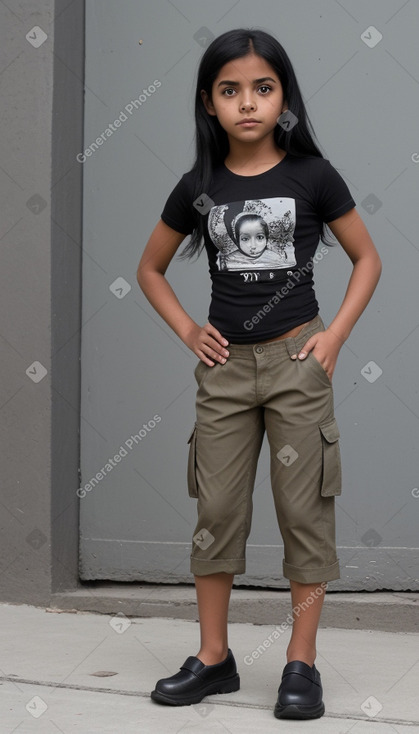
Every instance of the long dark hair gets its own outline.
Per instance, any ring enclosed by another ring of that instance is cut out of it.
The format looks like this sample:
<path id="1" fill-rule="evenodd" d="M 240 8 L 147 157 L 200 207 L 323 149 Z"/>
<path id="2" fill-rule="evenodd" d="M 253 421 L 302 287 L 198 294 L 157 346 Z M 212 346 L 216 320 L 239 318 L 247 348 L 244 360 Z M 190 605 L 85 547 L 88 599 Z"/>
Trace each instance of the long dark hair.
<path id="1" fill-rule="evenodd" d="M 195 102 L 195 121 L 196 125 L 195 140 L 196 159 L 191 170 L 196 174 L 193 202 L 209 189 L 214 168 L 223 163 L 229 152 L 228 136 L 216 117 L 207 113 L 201 95 L 202 88 L 212 100 L 212 86 L 221 68 L 230 61 L 254 53 L 266 60 L 275 71 L 280 80 L 288 108 L 298 119 L 298 123 L 288 131 L 278 124 L 274 130 L 274 139 L 277 146 L 297 156 L 313 156 L 324 157 L 314 141 L 315 133 L 306 111 L 301 92 L 290 59 L 282 46 L 275 38 L 265 31 L 256 29 L 235 29 L 224 33 L 213 40 L 203 55 L 198 69 Z M 204 219 L 197 209 L 194 213 L 196 226 L 187 245 L 177 257 L 182 258 L 191 258 L 194 254 L 199 255 L 203 248 Z M 323 222 L 320 238 L 327 246 L 334 243 L 326 238 L 326 226 Z"/>

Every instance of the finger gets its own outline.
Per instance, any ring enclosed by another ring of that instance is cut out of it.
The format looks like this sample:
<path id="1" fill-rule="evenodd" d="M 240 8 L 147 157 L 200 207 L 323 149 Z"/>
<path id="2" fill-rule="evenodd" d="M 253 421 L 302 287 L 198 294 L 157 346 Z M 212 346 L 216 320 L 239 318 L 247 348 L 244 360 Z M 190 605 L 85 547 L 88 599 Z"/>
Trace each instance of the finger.
<path id="1" fill-rule="evenodd" d="M 215 362 L 210 360 L 211 359 L 207 358 L 205 354 L 202 354 L 202 356 L 200 356 L 201 361 L 208 366 L 213 367 L 215 364 Z"/>
<path id="2" fill-rule="evenodd" d="M 313 349 L 317 341 L 317 335 L 313 335 L 313 336 L 309 338 L 298 353 L 299 354 L 295 353 L 290 357 L 295 360 L 297 356 L 301 359 L 305 357 L 311 349 Z"/>
<path id="3" fill-rule="evenodd" d="M 308 340 L 305 344 L 300 351 L 298 355 L 299 358 L 303 358 L 300 356 L 303 355 L 305 356 L 307 352 L 307 345 L 309 344 L 310 340 Z M 295 354 L 291 355 L 291 359 L 296 360 L 297 358 L 297 353 L 293 353 Z"/>
<path id="4" fill-rule="evenodd" d="M 228 350 L 223 347 L 211 334 L 204 330 L 204 332 L 201 336 L 200 340 L 200 348 L 208 347 L 210 349 L 216 354 L 219 354 L 225 357 L 229 356 Z"/>
<path id="5" fill-rule="evenodd" d="M 312 338 L 311 336 L 303 346 L 298 355 L 299 360 L 300 359 L 304 359 L 311 350 L 315 347 L 317 340 L 314 335 Z"/>
<path id="6" fill-rule="evenodd" d="M 219 344 L 223 346 L 227 346 L 229 341 L 225 339 L 217 329 L 208 322 L 205 326 L 204 328 L 208 334 L 214 338 Z"/>
<path id="7" fill-rule="evenodd" d="M 229 355 L 227 351 L 219 347 L 214 341 L 214 348 L 211 348 L 211 345 L 206 342 L 202 342 L 199 346 L 200 351 L 207 358 L 211 360 L 212 359 L 223 364 L 225 363 Z"/>
<path id="8" fill-rule="evenodd" d="M 200 352 L 197 352 L 197 356 L 206 364 L 212 367 L 217 363 L 224 364 L 226 363 L 227 359 L 221 355 L 216 352 L 211 352 L 207 353 L 201 350 Z"/>

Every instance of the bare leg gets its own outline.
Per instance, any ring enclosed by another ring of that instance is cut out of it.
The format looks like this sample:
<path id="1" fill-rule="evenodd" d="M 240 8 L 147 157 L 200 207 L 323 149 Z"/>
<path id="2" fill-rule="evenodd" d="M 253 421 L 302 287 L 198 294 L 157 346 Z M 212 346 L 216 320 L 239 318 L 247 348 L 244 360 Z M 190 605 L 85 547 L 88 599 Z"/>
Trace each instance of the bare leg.
<path id="1" fill-rule="evenodd" d="M 305 584 L 291 580 L 290 583 L 293 612 L 293 625 L 291 638 L 287 650 L 287 663 L 296 660 L 300 660 L 312 666 L 316 657 L 316 636 L 324 599 L 325 585 L 320 583 Z"/>
<path id="2" fill-rule="evenodd" d="M 200 624 L 201 646 L 196 656 L 206 665 L 217 664 L 226 658 L 228 651 L 228 610 L 231 591 L 234 575 L 223 572 L 202 576 L 195 576 L 195 585 L 197 597 Z"/>

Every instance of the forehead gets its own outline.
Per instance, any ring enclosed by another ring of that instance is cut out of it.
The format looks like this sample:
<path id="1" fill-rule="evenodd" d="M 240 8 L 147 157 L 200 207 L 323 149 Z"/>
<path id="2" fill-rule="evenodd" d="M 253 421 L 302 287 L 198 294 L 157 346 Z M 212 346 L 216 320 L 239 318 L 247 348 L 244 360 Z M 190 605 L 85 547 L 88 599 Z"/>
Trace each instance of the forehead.
<path id="1" fill-rule="evenodd" d="M 249 230 L 256 232 L 261 231 L 263 232 L 263 226 L 261 221 L 259 220 L 245 220 L 243 219 L 242 223 L 238 222 L 239 228 L 242 228 L 246 230 L 246 232 L 249 232 Z"/>
<path id="2" fill-rule="evenodd" d="M 235 59 L 225 64 L 220 70 L 214 82 L 216 85 L 222 80 L 236 81 L 241 84 L 253 83 L 257 79 L 268 76 L 279 83 L 279 79 L 276 73 L 270 64 L 266 60 L 259 56 L 252 54 L 247 55 L 247 56 Z"/>

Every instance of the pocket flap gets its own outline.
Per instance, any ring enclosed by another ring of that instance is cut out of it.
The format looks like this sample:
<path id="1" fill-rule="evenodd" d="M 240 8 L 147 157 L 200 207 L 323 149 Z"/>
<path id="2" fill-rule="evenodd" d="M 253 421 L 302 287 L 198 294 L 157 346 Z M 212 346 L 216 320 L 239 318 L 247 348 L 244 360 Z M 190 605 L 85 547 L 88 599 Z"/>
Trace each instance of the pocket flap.
<path id="1" fill-rule="evenodd" d="M 196 464 L 197 422 L 195 422 L 192 431 L 188 440 L 189 448 L 188 452 L 187 473 L 187 478 L 188 492 L 190 497 L 197 498 L 198 494 L 197 469 Z"/>
<path id="2" fill-rule="evenodd" d="M 340 438 L 340 434 L 336 419 L 334 418 L 333 420 L 326 423 L 319 424 L 320 431 L 327 442 L 332 443 L 336 441 Z"/>
<path id="3" fill-rule="evenodd" d="M 191 442 L 193 437 L 196 430 L 196 422 L 195 422 L 192 430 L 187 442 L 189 445 Z"/>
<path id="4" fill-rule="evenodd" d="M 338 440 L 340 436 L 338 427 L 335 417 L 318 425 L 321 433 L 322 448 L 323 470 L 321 484 L 321 495 L 327 497 L 335 495 L 340 495 L 342 490 L 341 483 L 341 467 L 340 448 Z"/>

